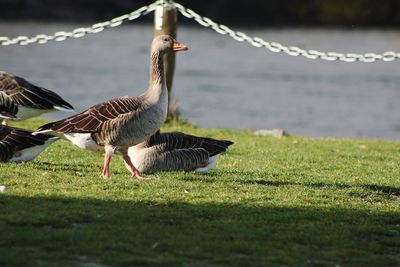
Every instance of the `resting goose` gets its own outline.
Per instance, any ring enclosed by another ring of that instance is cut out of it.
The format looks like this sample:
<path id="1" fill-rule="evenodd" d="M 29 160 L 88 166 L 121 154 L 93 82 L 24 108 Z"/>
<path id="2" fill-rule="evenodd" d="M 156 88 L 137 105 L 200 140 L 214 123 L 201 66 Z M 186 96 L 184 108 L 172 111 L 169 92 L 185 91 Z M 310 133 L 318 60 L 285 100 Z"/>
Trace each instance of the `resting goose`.
<path id="1" fill-rule="evenodd" d="M 187 171 L 206 172 L 215 166 L 219 154 L 226 151 L 229 146 L 234 143 L 226 140 L 218 140 L 210 138 L 199 137 L 178 132 L 159 133 L 159 131 L 149 139 L 135 146 L 129 148 L 128 152 L 134 165 L 142 172 L 171 171 Z"/>
<path id="2" fill-rule="evenodd" d="M 0 162 L 23 162 L 32 160 L 40 153 L 44 150 L 52 143 L 59 138 L 52 136 L 48 135 L 40 134 L 34 136 L 31 131 L 3 125 L 0 125 Z"/>
<path id="3" fill-rule="evenodd" d="M 21 77 L 16 76 L 0 70 L 0 115 L 3 120 L 3 124 L 6 124 L 7 120 L 16 119 L 21 119 L 21 120 L 41 115 L 41 114 L 58 110 L 67 111 L 74 111 L 72 106 L 57 94 L 44 88 L 33 85 Z"/>
<path id="4" fill-rule="evenodd" d="M 187 46 L 179 43 L 171 37 L 167 35 L 160 35 L 153 40 L 151 48 L 150 73 L 149 87 L 143 94 L 138 97 L 125 97 L 113 99 L 96 105 L 80 113 L 62 120 L 47 124 L 39 128 L 36 133 L 48 133 L 55 134 L 70 141 L 81 148 L 101 151 L 105 151 L 102 175 L 105 178 L 110 177 L 109 166 L 113 152 L 121 152 L 125 165 L 134 178 L 145 179 L 132 163 L 130 157 L 127 152 L 129 147 L 142 142 L 147 139 L 157 131 L 166 120 L 167 110 L 168 92 L 164 75 L 163 62 L 163 55 L 166 53 L 188 50 Z"/>

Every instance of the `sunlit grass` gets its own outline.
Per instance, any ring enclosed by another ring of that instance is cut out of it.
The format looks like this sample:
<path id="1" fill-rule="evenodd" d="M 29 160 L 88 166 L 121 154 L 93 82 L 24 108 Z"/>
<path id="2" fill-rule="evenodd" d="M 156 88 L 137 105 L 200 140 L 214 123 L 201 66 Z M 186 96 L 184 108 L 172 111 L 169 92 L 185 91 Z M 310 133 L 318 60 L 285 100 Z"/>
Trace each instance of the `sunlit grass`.
<path id="1" fill-rule="evenodd" d="M 400 266 L 400 142 L 353 139 L 316 139 L 296 136 L 280 138 L 255 136 L 251 131 L 197 128 L 187 124 L 176 123 L 165 126 L 164 130 L 179 130 L 187 133 L 231 140 L 236 143 L 220 159 L 215 169 L 207 174 L 182 173 L 178 172 L 153 174 L 159 179 L 140 181 L 130 179 L 119 155 L 114 156 L 111 167 L 112 177 L 108 181 L 99 178 L 103 154 L 81 150 L 64 141 L 57 142 L 32 162 L 21 164 L 1 164 L 0 185 L 6 186 L 6 192 L 0 194 L 0 266 L 243 266 Z M 32 120 L 18 125 L 33 129 L 40 125 L 42 121 Z"/>

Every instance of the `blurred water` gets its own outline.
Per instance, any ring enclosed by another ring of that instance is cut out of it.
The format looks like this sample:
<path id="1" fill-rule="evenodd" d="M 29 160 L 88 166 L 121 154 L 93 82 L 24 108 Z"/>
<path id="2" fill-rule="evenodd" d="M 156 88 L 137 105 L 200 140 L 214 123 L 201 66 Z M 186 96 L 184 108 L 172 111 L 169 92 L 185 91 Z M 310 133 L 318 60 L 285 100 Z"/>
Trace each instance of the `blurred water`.
<path id="1" fill-rule="evenodd" d="M 200 27 L 179 27 L 178 40 L 188 45 L 191 50 L 177 55 L 177 66 L 173 91 L 185 118 L 202 127 L 247 128 L 283 128 L 290 133 L 312 136 L 360 137 L 400 139 L 400 62 L 358 63 L 328 62 L 278 54 L 237 42 L 228 37 Z M 0 47 L 0 69 L 22 76 L 34 83 L 56 91 L 75 106 L 78 111 L 104 100 L 125 95 L 138 95 L 147 88 L 149 44 L 152 38 L 152 26 L 130 24 L 83 38 L 42 45 Z M 240 29 L 252 35 L 256 35 L 270 41 L 324 51 L 353 52 L 367 52 L 400 51 L 400 30 L 298 29 Z M 26 23 L 4 23 L 0 24 L 0 35 L 11 36 L 40 34 L 72 29 L 83 25 Z M 59 117 L 67 114 L 55 114 Z"/>

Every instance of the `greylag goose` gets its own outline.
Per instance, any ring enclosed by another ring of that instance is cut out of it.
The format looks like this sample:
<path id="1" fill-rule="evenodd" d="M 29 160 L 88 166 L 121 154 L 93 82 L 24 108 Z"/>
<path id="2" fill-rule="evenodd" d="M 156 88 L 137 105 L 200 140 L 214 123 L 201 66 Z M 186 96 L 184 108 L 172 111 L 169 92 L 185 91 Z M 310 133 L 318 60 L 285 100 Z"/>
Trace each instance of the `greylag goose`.
<path id="1" fill-rule="evenodd" d="M 40 153 L 44 150 L 52 143 L 58 139 L 58 137 L 48 135 L 40 134 L 34 136 L 31 131 L 3 125 L 0 125 L 0 162 L 23 162 L 32 160 Z"/>
<path id="2" fill-rule="evenodd" d="M 64 119 L 44 125 L 37 130 L 36 133 L 49 133 L 57 135 L 70 141 L 74 144 L 82 148 L 100 151 L 104 150 L 105 154 L 102 175 L 104 179 L 110 177 L 109 166 L 113 152 L 118 152 L 122 153 L 125 165 L 133 177 L 140 179 L 145 179 L 132 163 L 130 157 L 127 152 L 129 147 L 142 142 L 147 139 L 157 131 L 166 120 L 168 95 L 164 74 L 163 63 L 163 55 L 166 53 L 188 50 L 187 46 L 179 43 L 171 37 L 167 35 L 161 35 L 153 39 L 151 48 L 150 63 L 150 77 L 148 89 L 141 95 L 137 97 L 125 97 L 113 99 L 96 105 L 80 113 Z"/>
<path id="3" fill-rule="evenodd" d="M 0 70 L 0 115 L 3 120 L 3 124 L 6 124 L 7 120 L 16 119 L 25 119 L 41 115 L 41 114 L 58 110 L 67 111 L 74 111 L 72 105 L 65 101 L 57 94 L 49 90 L 34 85 L 22 78 Z"/>
<path id="4" fill-rule="evenodd" d="M 199 137 L 178 132 L 159 133 L 159 131 L 149 139 L 135 146 L 130 147 L 128 151 L 134 165 L 142 172 L 171 171 L 186 171 L 207 172 L 215 165 L 219 154 L 226 151 L 229 146 L 234 143 L 226 140 L 218 140 L 210 138 Z"/>

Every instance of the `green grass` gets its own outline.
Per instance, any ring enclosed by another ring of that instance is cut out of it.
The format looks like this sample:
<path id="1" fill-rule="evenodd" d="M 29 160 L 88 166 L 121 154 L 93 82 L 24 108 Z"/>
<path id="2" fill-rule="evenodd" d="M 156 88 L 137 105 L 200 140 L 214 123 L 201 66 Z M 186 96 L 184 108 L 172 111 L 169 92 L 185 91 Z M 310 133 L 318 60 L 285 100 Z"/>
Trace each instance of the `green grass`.
<path id="1" fill-rule="evenodd" d="M 186 124 L 169 124 L 163 130 L 179 130 L 194 134 L 233 140 L 235 144 L 220 159 L 215 169 L 207 174 L 181 173 L 156 173 L 157 180 L 139 181 L 130 179 L 119 155 L 114 157 L 111 166 L 112 177 L 108 180 L 99 179 L 103 155 L 81 150 L 64 141 L 57 142 L 34 161 L 23 164 L 0 164 L 0 185 L 6 185 L 7 192 L 0 194 L 0 266 L 262 266 L 400 266 L 400 142 L 351 139 L 316 139 L 296 136 L 280 138 L 254 136 L 252 131 L 216 129 L 200 129 Z M 41 122 L 34 120 L 18 125 L 35 129 Z"/>

